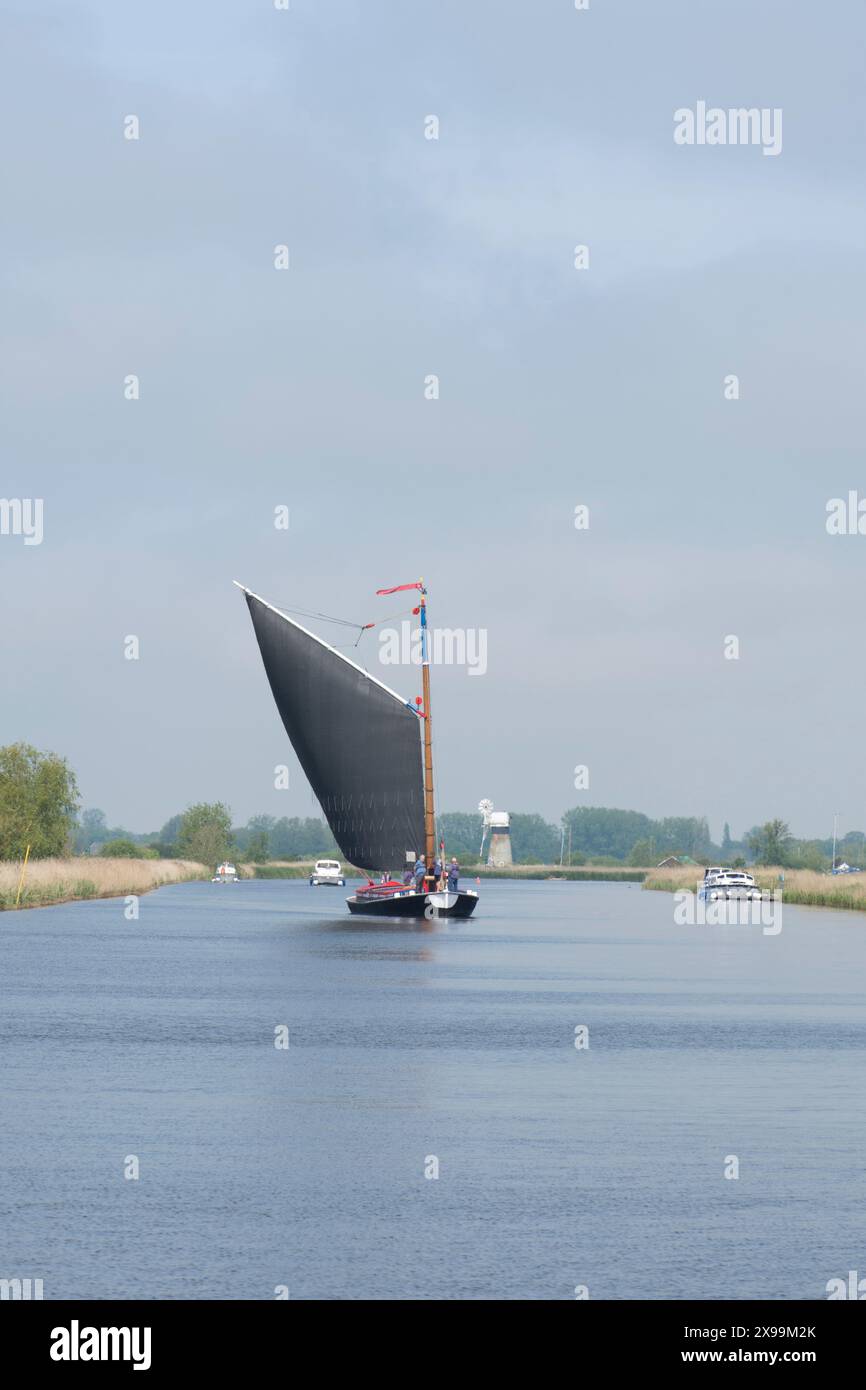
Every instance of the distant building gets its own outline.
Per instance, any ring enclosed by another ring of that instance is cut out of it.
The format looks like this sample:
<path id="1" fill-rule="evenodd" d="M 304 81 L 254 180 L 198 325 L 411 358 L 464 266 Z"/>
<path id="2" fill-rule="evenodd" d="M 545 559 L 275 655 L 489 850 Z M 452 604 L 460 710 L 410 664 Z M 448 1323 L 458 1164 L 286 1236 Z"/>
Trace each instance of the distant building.
<path id="1" fill-rule="evenodd" d="M 510 820 L 509 813 L 492 811 L 489 818 L 490 838 L 487 865 L 494 867 L 507 867 L 513 863 L 510 834 Z"/>
<path id="2" fill-rule="evenodd" d="M 510 822 L 509 813 L 494 811 L 492 800 L 484 799 L 479 804 L 478 808 L 483 817 L 483 828 L 479 860 L 483 854 L 484 842 L 489 830 L 490 837 L 487 861 L 487 866 L 498 867 L 509 866 L 513 863 L 510 836 Z"/>

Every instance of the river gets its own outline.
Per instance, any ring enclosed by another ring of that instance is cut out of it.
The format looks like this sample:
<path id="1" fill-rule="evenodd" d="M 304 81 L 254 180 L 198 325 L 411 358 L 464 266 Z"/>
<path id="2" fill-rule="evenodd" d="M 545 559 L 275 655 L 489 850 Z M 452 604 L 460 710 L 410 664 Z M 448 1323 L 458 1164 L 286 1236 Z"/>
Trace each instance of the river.
<path id="1" fill-rule="evenodd" d="M 822 1299 L 828 1279 L 866 1271 L 866 948 L 866 919 L 858 914 L 790 907 L 778 936 L 757 927 L 676 926 L 673 898 L 633 884 L 483 881 L 478 915 L 467 922 L 399 925 L 348 917 L 341 890 L 284 881 L 173 885 L 141 898 L 139 920 L 126 920 L 122 898 L 0 915 L 1 1118 L 0 1277 L 42 1278 L 45 1298 L 123 1298 L 318 1298 L 505 1299 L 640 1298 Z M 575 1048 L 575 1029 L 587 1028 L 588 1047 Z"/>

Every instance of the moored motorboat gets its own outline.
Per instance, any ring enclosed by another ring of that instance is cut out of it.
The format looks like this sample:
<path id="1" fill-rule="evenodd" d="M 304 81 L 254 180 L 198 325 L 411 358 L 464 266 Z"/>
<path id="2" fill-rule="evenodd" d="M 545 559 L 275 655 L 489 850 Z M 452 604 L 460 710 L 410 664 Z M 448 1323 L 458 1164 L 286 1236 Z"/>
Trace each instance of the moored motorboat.
<path id="1" fill-rule="evenodd" d="M 705 869 L 704 879 L 698 890 L 698 898 L 705 901 L 732 900 L 760 900 L 763 896 L 761 888 L 757 884 L 753 875 L 741 870 L 714 867 Z"/>

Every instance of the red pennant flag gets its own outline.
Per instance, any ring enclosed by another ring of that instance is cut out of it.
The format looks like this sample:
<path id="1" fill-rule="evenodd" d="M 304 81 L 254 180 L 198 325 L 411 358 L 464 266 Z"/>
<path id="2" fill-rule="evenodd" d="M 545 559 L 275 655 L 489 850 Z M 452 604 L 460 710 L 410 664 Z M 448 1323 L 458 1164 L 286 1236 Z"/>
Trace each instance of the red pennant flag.
<path id="1" fill-rule="evenodd" d="M 391 588 L 380 589 L 375 592 L 378 596 L 387 595 L 406 590 L 422 590 L 424 586 L 420 583 L 413 583 L 396 586 Z"/>

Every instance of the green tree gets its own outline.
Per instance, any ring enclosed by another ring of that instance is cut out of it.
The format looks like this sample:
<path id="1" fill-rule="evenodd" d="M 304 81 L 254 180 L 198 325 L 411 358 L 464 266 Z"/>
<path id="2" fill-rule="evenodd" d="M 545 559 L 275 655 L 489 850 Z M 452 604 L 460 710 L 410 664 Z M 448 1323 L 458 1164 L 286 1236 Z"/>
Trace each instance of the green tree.
<path id="1" fill-rule="evenodd" d="M 749 847 L 757 862 L 766 865 L 786 865 L 792 842 L 792 837 L 787 823 L 779 819 L 775 819 L 752 831 L 748 837 Z"/>
<path id="2" fill-rule="evenodd" d="M 830 855 L 825 854 L 820 841 L 792 840 L 788 852 L 787 863 L 790 867 L 807 869 L 819 872 L 826 871 L 830 866 Z M 845 853 L 841 855 L 837 854 L 837 859 L 848 858 L 850 863 L 857 861 Z"/>
<path id="3" fill-rule="evenodd" d="M 108 829 L 105 813 L 97 808 L 89 808 L 81 813 L 75 832 L 75 849 L 77 853 L 88 853 L 92 845 L 101 843 L 108 838 Z"/>
<path id="4" fill-rule="evenodd" d="M 547 864 L 558 863 L 561 839 L 560 831 L 553 825 L 545 821 L 541 815 L 536 813 L 513 813 L 510 817 L 510 826 L 513 858 L 515 863 L 526 864 Z M 476 837 L 480 842 L 480 835 L 477 831 L 480 816 L 476 820 Z"/>
<path id="5" fill-rule="evenodd" d="M 269 853 L 272 858 L 284 860 L 323 857 L 339 857 L 341 853 L 327 824 L 319 818 L 291 818 L 283 817 L 274 823 L 269 835 Z"/>
<path id="6" fill-rule="evenodd" d="M 686 855 L 696 859 L 705 854 L 712 848 L 707 820 L 702 817 L 670 817 L 654 823 L 654 837 L 661 857 L 669 854 Z"/>
<path id="7" fill-rule="evenodd" d="M 276 824 L 275 817 L 268 815 L 262 814 L 250 818 L 242 834 L 243 840 L 239 834 L 235 834 L 236 841 L 243 846 L 243 851 L 246 857 L 256 863 L 263 863 L 268 860 L 270 852 L 270 838 Z"/>
<path id="8" fill-rule="evenodd" d="M 294 853 L 294 839 L 292 833 L 292 821 L 285 816 L 277 820 L 271 834 L 270 843 L 270 852 L 275 859 L 287 860 L 292 858 Z"/>
<path id="9" fill-rule="evenodd" d="M 31 856 L 37 858 L 65 855 L 71 846 L 79 798 L 75 775 L 65 760 L 52 753 L 43 753 L 24 742 L 0 747 L 0 859 L 17 859 L 24 855 L 28 843 L 31 847 Z"/>
<path id="10" fill-rule="evenodd" d="M 174 857 L 177 849 L 177 841 L 183 820 L 183 814 L 179 813 L 171 817 L 160 830 L 158 837 L 158 843 L 161 849 L 167 852 L 167 857 Z"/>
<path id="11" fill-rule="evenodd" d="M 655 830 L 655 824 L 646 815 L 637 812 L 597 807 L 580 807 L 567 811 L 563 817 L 566 847 L 569 842 L 569 828 L 571 828 L 571 842 L 573 850 L 580 851 L 593 860 L 601 856 L 624 860 L 638 840 L 651 837 Z"/>
<path id="12" fill-rule="evenodd" d="M 269 841 L 266 833 L 258 831 L 253 833 L 249 836 L 245 852 L 245 857 L 255 864 L 262 864 L 268 861 L 269 855 Z"/>
<path id="13" fill-rule="evenodd" d="M 653 838 L 645 838 L 636 842 L 629 853 L 628 860 L 630 865 L 638 867 L 650 867 L 656 863 L 656 845 Z"/>
<path id="14" fill-rule="evenodd" d="M 126 838 L 117 838 L 103 842 L 99 852 L 102 857 L 142 857 L 143 847 Z M 148 855 L 143 857 L 152 857 Z"/>
<path id="15" fill-rule="evenodd" d="M 723 829 L 723 833 L 721 845 L 721 859 L 723 863 L 728 862 L 732 852 L 732 843 L 729 824 L 725 821 Z"/>
<path id="16" fill-rule="evenodd" d="M 862 868 L 866 859 L 866 838 L 860 831 L 850 831 L 837 843 L 837 863 L 845 862 L 854 867 Z"/>
<path id="17" fill-rule="evenodd" d="M 437 838 L 444 838 L 446 847 L 445 852 L 448 858 L 454 856 L 462 864 L 477 864 L 482 832 L 482 818 L 480 813 L 446 812 L 438 815 Z"/>
<path id="18" fill-rule="evenodd" d="M 231 814 L 225 803 L 199 803 L 189 807 L 183 814 L 177 837 L 177 849 L 180 857 L 207 865 L 211 864 L 215 866 L 226 857 L 232 847 Z"/>

